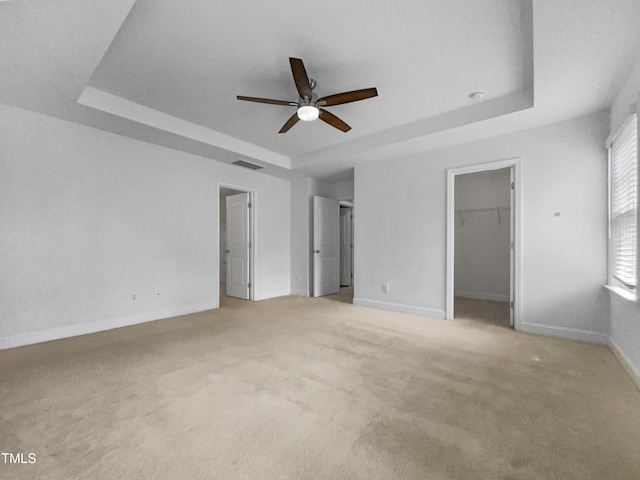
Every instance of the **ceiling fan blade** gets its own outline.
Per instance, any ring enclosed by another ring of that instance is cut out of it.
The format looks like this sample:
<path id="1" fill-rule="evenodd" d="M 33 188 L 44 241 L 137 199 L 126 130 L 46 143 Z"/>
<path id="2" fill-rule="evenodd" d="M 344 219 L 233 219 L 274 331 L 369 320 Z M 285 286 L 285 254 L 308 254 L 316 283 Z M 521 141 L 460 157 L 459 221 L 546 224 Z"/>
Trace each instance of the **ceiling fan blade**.
<path id="1" fill-rule="evenodd" d="M 299 118 L 296 111 L 290 118 L 289 118 L 278 133 L 285 133 L 299 121 Z"/>
<path id="2" fill-rule="evenodd" d="M 324 97 L 318 100 L 318 104 L 321 106 L 330 106 L 339 105 L 375 97 L 378 95 L 376 88 L 366 88 L 368 89 L 363 89 L 346 92 L 332 95 Z"/>
<path id="3" fill-rule="evenodd" d="M 297 103 L 288 101 L 280 100 L 276 100 L 256 97 L 238 96 L 237 97 L 238 100 L 249 101 L 259 103 L 271 104 L 276 105 L 293 106 L 297 106 Z"/>
<path id="4" fill-rule="evenodd" d="M 298 92 L 301 97 L 305 97 L 312 98 L 312 89 L 310 84 L 309 79 L 302 60 L 297 58 L 293 58 L 289 58 L 294 81 Z"/>
<path id="5" fill-rule="evenodd" d="M 344 132 L 348 132 L 351 128 L 351 127 L 339 118 L 333 114 L 321 108 L 319 114 L 319 118 L 330 125 Z"/>

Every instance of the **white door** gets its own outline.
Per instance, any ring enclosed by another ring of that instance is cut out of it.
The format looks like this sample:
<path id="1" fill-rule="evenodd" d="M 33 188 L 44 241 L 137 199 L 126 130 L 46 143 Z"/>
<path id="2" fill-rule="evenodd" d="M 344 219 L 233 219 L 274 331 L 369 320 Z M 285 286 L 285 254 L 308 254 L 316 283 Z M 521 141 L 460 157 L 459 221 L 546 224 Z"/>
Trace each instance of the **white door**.
<path id="1" fill-rule="evenodd" d="M 352 284 L 352 231 L 351 208 L 340 208 L 340 284 L 343 286 L 351 286 Z"/>
<path id="2" fill-rule="evenodd" d="M 226 252 L 227 263 L 226 295 L 246 299 L 250 298 L 250 245 L 250 211 L 249 192 L 235 195 L 227 196 L 226 201 L 227 231 L 227 248 Z"/>
<path id="3" fill-rule="evenodd" d="M 515 298 L 515 243 L 515 213 L 516 209 L 515 200 L 515 170 L 513 166 L 510 169 L 510 274 L 509 272 L 510 278 L 509 280 L 510 284 L 510 306 L 509 310 L 510 320 L 510 326 L 514 327 L 514 307 L 516 299 Z"/>
<path id="4" fill-rule="evenodd" d="M 314 223 L 313 236 L 314 240 L 313 245 L 313 296 L 316 297 L 339 292 L 340 286 L 340 209 L 338 200 L 314 196 L 313 203 Z"/>

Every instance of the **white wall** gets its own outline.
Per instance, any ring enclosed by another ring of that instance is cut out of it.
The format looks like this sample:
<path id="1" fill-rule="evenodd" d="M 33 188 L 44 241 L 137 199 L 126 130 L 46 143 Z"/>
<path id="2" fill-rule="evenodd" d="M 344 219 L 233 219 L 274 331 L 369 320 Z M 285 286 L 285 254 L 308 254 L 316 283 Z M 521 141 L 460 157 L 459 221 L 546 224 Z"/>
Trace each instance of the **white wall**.
<path id="1" fill-rule="evenodd" d="M 308 233 L 309 218 L 308 195 L 308 184 L 310 180 L 308 177 L 298 177 L 291 180 L 291 214 L 290 212 L 291 222 L 290 240 L 291 246 L 291 293 L 297 295 L 308 296 L 309 292 L 308 269 L 309 234 Z"/>
<path id="2" fill-rule="evenodd" d="M 609 328 L 607 307 L 608 297 L 602 286 L 606 279 L 606 158 L 604 146 L 608 123 L 606 114 L 598 114 L 548 126 L 427 153 L 423 156 L 355 166 L 355 200 L 359 208 L 355 219 L 355 303 L 444 318 L 445 301 L 446 169 L 518 157 L 522 158 L 522 195 L 523 199 L 522 238 L 522 268 L 521 329 L 595 341 L 606 342 Z M 390 293 L 382 293 L 382 283 L 390 284 Z M 394 192 L 392 198 L 379 192 Z"/>
<path id="3" fill-rule="evenodd" d="M 625 358 L 637 375 L 640 377 L 640 303 L 629 301 L 610 291 L 611 301 L 610 319 L 611 323 L 611 343 Z M 617 94 L 611 108 L 609 133 L 614 134 L 622 124 L 629 114 L 637 112 L 640 105 L 640 62 L 637 67 L 627 80 L 623 89 Z"/>
<path id="4" fill-rule="evenodd" d="M 509 302 L 510 279 L 510 168 L 458 175 L 455 178 L 455 208 L 456 212 L 455 225 L 455 273 L 454 288 L 456 296 Z"/>
<path id="5" fill-rule="evenodd" d="M 627 79 L 622 89 L 616 95 L 612 103 L 610 111 L 610 133 L 615 133 L 622 125 L 629 114 L 638 112 L 638 105 L 640 105 L 640 61 Z"/>
<path id="6" fill-rule="evenodd" d="M 330 183 L 330 187 L 332 191 L 332 198 L 340 200 L 353 200 L 354 194 L 354 182 L 352 178 L 348 180 Z"/>
<path id="7" fill-rule="evenodd" d="M 218 181 L 256 191 L 257 262 L 255 279 L 257 299 L 290 293 L 290 253 L 289 182 L 218 162 L 0 104 L 0 234 L 0 348 L 88 332 L 217 307 L 219 279 L 218 252 Z"/>

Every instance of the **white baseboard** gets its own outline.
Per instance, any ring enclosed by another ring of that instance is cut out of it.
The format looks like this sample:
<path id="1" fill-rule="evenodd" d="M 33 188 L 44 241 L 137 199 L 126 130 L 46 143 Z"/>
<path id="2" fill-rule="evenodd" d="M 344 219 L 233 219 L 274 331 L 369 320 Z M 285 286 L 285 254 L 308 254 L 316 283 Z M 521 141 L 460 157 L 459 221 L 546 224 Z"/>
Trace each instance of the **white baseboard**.
<path id="1" fill-rule="evenodd" d="M 353 298 L 353 304 L 355 305 L 379 309 L 422 316 L 427 317 L 443 319 L 446 317 L 444 310 L 433 309 L 409 305 L 377 301 L 358 298 Z"/>
<path id="2" fill-rule="evenodd" d="M 507 295 L 486 293 L 478 292 L 456 292 L 453 294 L 457 297 L 486 300 L 505 302 L 509 302 L 510 298 L 508 294 Z"/>
<path id="3" fill-rule="evenodd" d="M 309 292 L 305 290 L 299 289 L 293 289 L 291 293 L 291 295 L 302 296 L 309 296 Z"/>
<path id="4" fill-rule="evenodd" d="M 518 331 L 556 337 L 608 345 L 609 343 L 609 338 L 606 334 L 564 327 L 537 324 L 521 323 L 517 327 Z"/>
<path id="5" fill-rule="evenodd" d="M 635 384 L 640 391 L 640 370 L 634 367 L 634 366 L 613 338 L 609 338 L 609 347 L 612 352 L 627 373 Z"/>
<path id="6" fill-rule="evenodd" d="M 6 337 L 0 337 L 0 350 L 77 336 L 144 323 L 157 320 L 214 309 L 219 307 L 219 301 L 215 301 L 178 307 L 128 316 L 97 321 L 88 323 L 73 325 L 41 331 L 15 335 Z"/>
<path id="7" fill-rule="evenodd" d="M 254 299 L 256 301 L 285 296 L 291 295 L 290 294 L 290 290 L 288 289 L 286 290 L 281 290 L 265 292 L 255 292 Z"/>

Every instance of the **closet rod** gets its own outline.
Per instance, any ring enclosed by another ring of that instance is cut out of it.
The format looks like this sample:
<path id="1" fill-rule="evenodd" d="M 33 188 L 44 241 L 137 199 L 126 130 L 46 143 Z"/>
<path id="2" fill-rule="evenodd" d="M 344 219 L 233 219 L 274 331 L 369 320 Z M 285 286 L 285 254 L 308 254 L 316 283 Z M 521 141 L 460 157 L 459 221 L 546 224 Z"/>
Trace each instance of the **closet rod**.
<path id="1" fill-rule="evenodd" d="M 484 212 L 488 211 L 505 210 L 510 210 L 510 207 L 489 207 L 489 208 L 467 209 L 461 209 L 455 210 L 455 213 L 465 213 Z"/>

